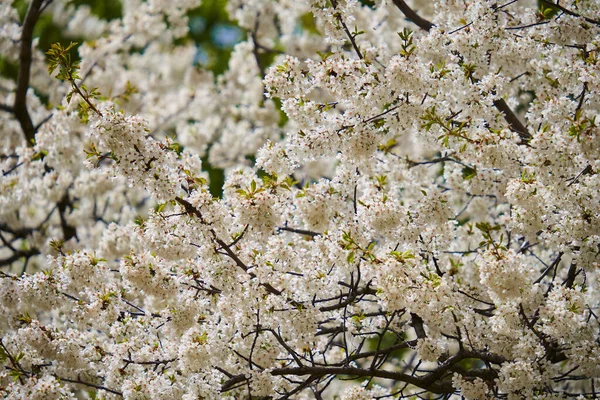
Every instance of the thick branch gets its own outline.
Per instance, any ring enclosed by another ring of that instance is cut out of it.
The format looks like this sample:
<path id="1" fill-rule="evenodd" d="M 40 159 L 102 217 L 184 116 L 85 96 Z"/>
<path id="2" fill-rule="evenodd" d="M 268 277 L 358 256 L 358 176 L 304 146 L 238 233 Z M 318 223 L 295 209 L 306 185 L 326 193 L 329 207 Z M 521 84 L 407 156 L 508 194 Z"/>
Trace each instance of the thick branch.
<path id="1" fill-rule="evenodd" d="M 32 49 L 33 31 L 41 12 L 43 0 L 32 0 L 29 6 L 23 25 L 21 37 L 21 43 L 19 58 L 20 61 L 18 79 L 13 108 L 13 112 L 20 124 L 28 145 L 32 146 L 35 139 L 35 129 L 28 111 L 26 97 L 29 86 L 32 57 Z"/>
<path id="2" fill-rule="evenodd" d="M 61 228 L 63 232 L 63 239 L 65 242 L 69 240 L 74 237 L 77 239 L 77 235 L 76 228 L 68 224 L 66 220 L 65 215 L 67 207 L 72 207 L 71 202 L 70 204 L 68 193 L 66 193 L 61 200 L 57 205 L 59 212 L 60 219 L 61 223 Z"/>
<path id="3" fill-rule="evenodd" d="M 501 112 L 504 114 L 504 119 L 508 122 L 510 129 L 518 134 L 522 141 L 522 145 L 528 142 L 532 139 L 532 136 L 524 125 L 520 121 L 503 99 L 493 101 L 494 106 Z"/>
<path id="4" fill-rule="evenodd" d="M 277 230 L 284 231 L 295 233 L 302 235 L 313 237 L 319 236 L 322 234 L 320 233 L 308 230 L 298 229 L 292 228 L 285 226 L 281 227 L 280 226 Z"/>
<path id="5" fill-rule="evenodd" d="M 259 53 L 258 52 L 257 36 L 259 27 L 260 17 L 260 12 L 258 12 L 256 16 L 255 26 L 252 32 L 250 32 L 250 37 L 252 41 L 253 47 L 252 51 L 260 74 L 261 79 L 265 79 L 265 74 L 264 67 L 261 62 Z"/>
<path id="6" fill-rule="evenodd" d="M 14 111 L 12 107 L 8 105 L 0 103 L 0 110 L 3 111 L 7 112 L 12 114 Z"/>
<path id="7" fill-rule="evenodd" d="M 426 333 L 424 327 L 424 322 L 422 318 L 416 314 L 415 313 L 411 313 L 411 324 L 414 329 L 416 334 L 419 339 L 423 339 L 426 338 Z"/>
<path id="8" fill-rule="evenodd" d="M 487 352 L 461 350 L 449 358 L 429 373 L 419 376 L 379 369 L 366 369 L 344 366 L 313 366 L 276 368 L 270 371 L 273 376 L 301 376 L 308 375 L 313 379 L 334 375 L 343 375 L 355 377 L 363 377 L 388 379 L 413 385 L 432 392 L 441 394 L 454 392 L 451 382 L 445 379 L 448 373 L 458 368 L 460 361 L 471 358 L 481 360 L 485 362 L 499 365 L 507 361 L 503 357 Z M 236 384 L 244 381 L 248 378 L 242 375 L 231 376 L 229 380 L 223 384 L 221 391 L 228 391 Z M 494 373 L 480 370 L 467 371 L 467 376 L 479 376 L 487 378 L 494 376 Z M 406 344 L 400 344 L 399 348 L 404 348 Z M 372 351 L 369 355 L 375 355 Z"/>
<path id="9" fill-rule="evenodd" d="M 421 17 L 411 8 L 406 4 L 404 0 L 393 0 L 393 2 L 407 18 L 418 26 L 422 29 L 428 31 L 435 25 L 429 21 Z"/>
<path id="10" fill-rule="evenodd" d="M 297 375 L 295 376 L 309 375 L 315 378 L 330 375 L 344 375 L 360 377 L 374 377 L 409 383 L 435 393 L 451 393 L 454 391 L 451 382 L 429 382 L 428 375 L 421 377 L 395 372 L 383 370 L 371 370 L 352 367 L 299 367 L 297 368 L 277 368 L 272 370 L 271 374 L 275 376 Z"/>

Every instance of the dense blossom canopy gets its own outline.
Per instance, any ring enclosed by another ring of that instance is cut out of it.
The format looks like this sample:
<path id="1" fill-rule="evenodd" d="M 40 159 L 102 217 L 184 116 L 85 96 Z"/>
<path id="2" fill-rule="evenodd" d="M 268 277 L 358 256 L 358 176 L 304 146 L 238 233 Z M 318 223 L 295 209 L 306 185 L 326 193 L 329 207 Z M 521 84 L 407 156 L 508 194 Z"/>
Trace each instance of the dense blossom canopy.
<path id="1" fill-rule="evenodd" d="M 197 46 L 188 38 L 189 14 L 199 0 L 122 0 L 121 18 L 101 19 L 85 5 L 65 0 L 29 0 L 20 16 L 17 1 L 0 2 L 0 55 L 17 73 L 0 78 L 0 395 L 10 399 L 280 399 L 487 398 L 530 399 L 593 398 L 600 393 L 600 131 L 596 122 L 600 109 L 600 1 L 596 0 L 472 0 L 229 0 L 227 10 L 246 36 L 234 47 L 226 72 L 217 75 L 197 64 Z M 57 43 L 42 49 L 34 27 L 43 16 L 80 44 Z M 224 170 L 226 183 L 216 190 L 210 171 Z"/>

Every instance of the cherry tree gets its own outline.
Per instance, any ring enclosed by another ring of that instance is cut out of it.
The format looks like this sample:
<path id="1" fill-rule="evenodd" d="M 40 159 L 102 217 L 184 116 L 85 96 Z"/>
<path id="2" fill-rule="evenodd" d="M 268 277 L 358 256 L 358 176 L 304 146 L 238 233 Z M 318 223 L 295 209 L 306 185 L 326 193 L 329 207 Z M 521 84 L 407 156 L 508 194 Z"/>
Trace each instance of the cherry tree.
<path id="1" fill-rule="evenodd" d="M 596 398 L 600 393 L 600 132 L 596 121 L 600 108 L 600 0 L 535 1 L 389 0 L 229 0 L 227 11 L 246 35 L 234 48 L 226 71 L 218 76 L 194 62 L 198 49 L 188 38 L 189 12 L 200 4 L 192 0 L 123 0 L 121 19 L 105 20 L 68 0 L 31 0 L 22 19 L 11 0 L 0 3 L 0 55 L 17 70 L 16 79 L 0 76 L 0 365 L 0 394 L 7 399 L 387 399 L 402 398 L 531 399 Z M 35 28 L 40 17 L 50 18 L 72 41 L 41 49 Z M 209 171 L 223 169 L 226 183 L 216 191 Z"/>

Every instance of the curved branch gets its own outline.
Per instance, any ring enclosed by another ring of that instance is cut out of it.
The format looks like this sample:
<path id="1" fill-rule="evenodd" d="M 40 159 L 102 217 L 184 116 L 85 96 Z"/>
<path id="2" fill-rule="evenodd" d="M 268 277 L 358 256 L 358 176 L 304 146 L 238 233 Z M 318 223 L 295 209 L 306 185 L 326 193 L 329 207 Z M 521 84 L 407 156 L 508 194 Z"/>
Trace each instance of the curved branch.
<path id="1" fill-rule="evenodd" d="M 574 12 L 564 7 L 557 3 L 554 3 L 548 0 L 539 0 L 541 4 L 542 3 L 551 7 L 557 8 L 558 9 L 568 15 L 584 19 L 585 21 L 595 25 L 600 26 L 600 20 L 597 20 L 590 18 L 584 16 Z"/>
<path id="2" fill-rule="evenodd" d="M 408 6 L 404 0 L 393 0 L 393 2 L 397 7 L 407 18 L 418 26 L 422 29 L 428 31 L 435 25 L 429 21 L 419 16 L 412 8 Z"/>
<path id="3" fill-rule="evenodd" d="M 284 368 L 276 368 L 271 371 L 271 375 L 278 376 L 293 375 L 297 376 L 308 375 L 312 376 L 313 378 L 322 377 L 329 375 L 345 375 L 359 377 L 374 377 L 408 383 L 413 385 L 430 391 L 437 394 L 448 393 L 454 392 L 451 382 L 434 382 L 429 378 L 429 374 L 421 377 L 395 372 L 384 370 L 376 370 L 364 369 L 353 367 L 286 367 Z"/>
<path id="4" fill-rule="evenodd" d="M 19 123 L 29 146 L 33 146 L 35 138 L 35 129 L 29 113 L 27 109 L 27 101 L 26 97 L 29 86 L 32 57 L 32 49 L 33 31 L 36 24 L 41 13 L 43 0 L 33 0 L 30 4 L 24 20 L 21 37 L 21 44 L 19 57 L 20 63 L 14 103 L 13 108 L 13 112 Z"/>

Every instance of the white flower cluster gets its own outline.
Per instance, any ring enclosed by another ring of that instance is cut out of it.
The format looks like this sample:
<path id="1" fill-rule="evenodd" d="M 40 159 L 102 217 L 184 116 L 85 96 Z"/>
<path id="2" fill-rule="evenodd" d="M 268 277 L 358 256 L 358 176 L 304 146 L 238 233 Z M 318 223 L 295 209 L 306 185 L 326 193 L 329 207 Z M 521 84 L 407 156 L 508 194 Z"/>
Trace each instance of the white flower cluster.
<path id="1" fill-rule="evenodd" d="M 126 177 L 131 185 L 145 189 L 155 198 L 159 200 L 166 200 L 174 198 L 179 192 L 182 181 L 180 174 L 176 153 L 170 149 L 169 143 L 162 143 L 155 140 L 151 137 L 145 137 L 149 133 L 146 123 L 142 118 L 134 116 L 126 116 L 121 112 L 109 108 L 103 110 L 103 114 L 91 122 L 89 135 L 92 142 L 98 143 L 97 151 L 109 152 L 114 161 L 116 169 L 116 174 Z"/>
<path id="2" fill-rule="evenodd" d="M 9 399 L 160 399 L 315 398 L 364 399 L 424 397 L 536 399 L 593 398 L 600 396 L 600 121 L 600 0 L 467 1 L 229 0 L 226 9 L 248 36 L 234 47 L 225 72 L 217 76 L 193 63 L 198 51 L 188 35 L 188 11 L 199 5 L 193 0 L 122 1 L 121 17 L 108 21 L 96 16 L 94 8 L 68 1 L 30 0 L 24 19 L 18 17 L 23 2 L 0 3 L 0 273 L 0 396 Z M 64 82 L 46 74 L 46 57 L 32 33 L 41 14 L 61 28 L 64 36 L 85 39 L 79 47 L 80 69 L 68 57 L 50 58 Z"/>

